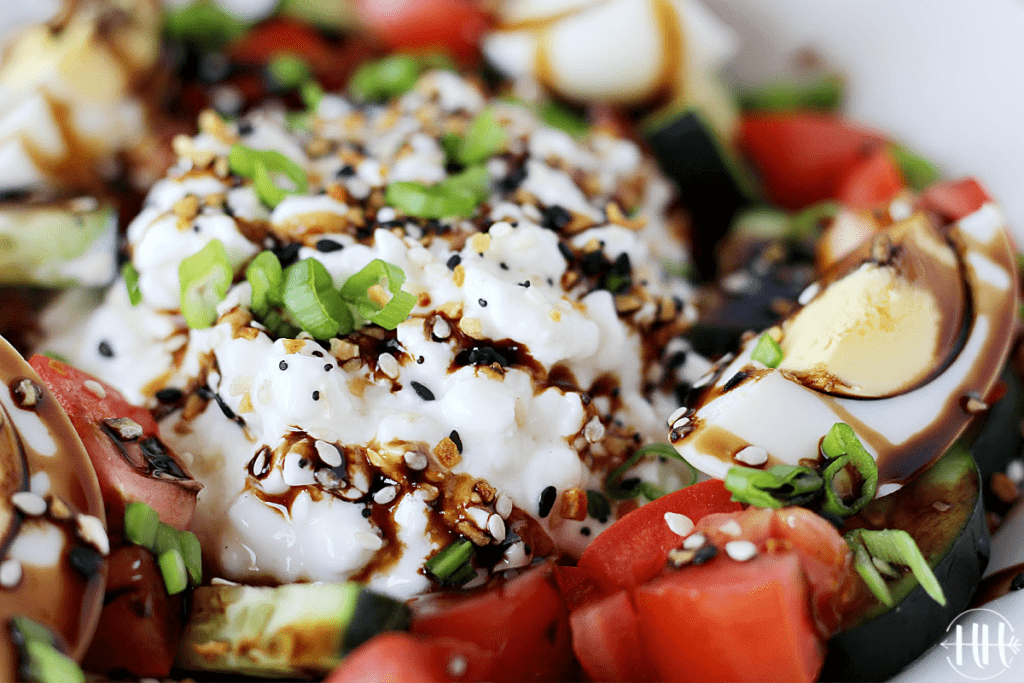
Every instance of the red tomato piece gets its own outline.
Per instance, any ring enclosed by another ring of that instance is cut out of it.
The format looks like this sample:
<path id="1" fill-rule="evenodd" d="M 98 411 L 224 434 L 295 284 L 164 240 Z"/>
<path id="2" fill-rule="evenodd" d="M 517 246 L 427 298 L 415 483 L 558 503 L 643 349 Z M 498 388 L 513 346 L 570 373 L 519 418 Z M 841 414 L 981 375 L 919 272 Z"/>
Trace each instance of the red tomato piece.
<path id="1" fill-rule="evenodd" d="M 488 666 L 486 653 L 474 644 L 455 639 L 418 635 L 402 632 L 387 632 L 374 637 L 348 654 L 342 664 L 325 679 L 324 683 L 442 683 L 455 680 L 487 680 L 486 672 Z"/>
<path id="2" fill-rule="evenodd" d="M 685 515 L 695 522 L 710 513 L 740 511 L 741 505 L 731 500 L 731 494 L 719 480 L 708 480 L 666 495 L 627 514 L 600 533 L 581 555 L 577 566 L 589 570 L 596 582 L 609 592 L 619 588 L 629 588 L 643 583 L 658 574 L 664 565 L 669 551 L 680 544 L 681 538 L 670 530 L 664 518 L 665 512 L 674 512 Z"/>
<path id="3" fill-rule="evenodd" d="M 478 57 L 478 46 L 480 38 L 489 25 L 490 21 L 480 2 L 473 0 L 356 0 L 357 13 L 369 32 L 390 48 L 403 51 L 418 51 L 441 50 L 465 62 L 474 62 Z"/>
<path id="4" fill-rule="evenodd" d="M 154 508 L 162 521 L 179 529 L 187 527 L 194 513 L 197 493 L 203 486 L 192 479 L 181 459 L 160 441 L 158 426 L 147 409 L 131 404 L 114 388 L 82 371 L 49 357 L 37 355 L 28 360 L 70 418 L 89 455 L 97 474 L 107 515 L 108 531 L 113 538 L 121 537 L 125 508 L 128 502 L 141 501 Z M 122 440 L 116 437 L 104 421 L 117 418 L 127 418 L 140 426 L 142 434 L 138 438 Z M 95 382 L 93 390 L 88 389 L 85 382 Z"/>
<path id="5" fill-rule="evenodd" d="M 838 200 L 847 208 L 869 210 L 889 202 L 899 193 L 905 189 L 905 183 L 901 172 L 892 155 L 883 145 L 873 151 L 868 157 L 856 163 L 844 176 L 840 182 L 837 193 Z"/>
<path id="6" fill-rule="evenodd" d="M 934 211 L 951 221 L 956 221 L 978 210 L 986 203 L 993 200 L 987 191 L 976 178 L 969 177 L 955 180 L 936 183 L 926 189 L 920 197 L 920 203 L 923 208 Z"/>
<path id="7" fill-rule="evenodd" d="M 488 654 L 488 667 L 481 678 L 496 681 L 567 680 L 572 673 L 574 666 L 567 612 L 554 575 L 554 565 L 546 563 L 530 569 L 511 580 L 469 595 L 432 595 L 413 604 L 412 631 L 417 634 L 454 639 L 473 644 Z"/>
<path id="8" fill-rule="evenodd" d="M 810 112 L 751 114 L 742 118 L 739 134 L 739 145 L 760 171 L 769 199 L 789 209 L 798 209 L 818 201 L 835 197 L 842 179 L 853 167 L 885 142 L 885 137 L 834 115 Z"/>
<path id="9" fill-rule="evenodd" d="M 655 670 L 640 638 L 640 630 L 636 611 L 626 590 L 620 590 L 612 595 L 591 602 L 573 611 L 570 616 L 573 649 L 582 667 L 592 681 L 653 681 L 661 679 Z"/>
<path id="10" fill-rule="evenodd" d="M 798 557 L 795 553 L 762 555 L 748 562 L 737 562 L 723 556 L 702 565 L 672 571 L 637 589 L 635 597 L 641 635 L 659 680 L 702 682 L 749 681 L 811 682 L 815 680 L 823 662 L 825 647 L 811 616 L 807 583 Z"/>
<path id="11" fill-rule="evenodd" d="M 256 25 L 240 38 L 228 46 L 229 57 L 240 63 L 263 65 L 269 63 L 276 55 L 289 54 L 303 59 L 314 69 L 328 62 L 331 58 L 333 51 L 331 45 L 312 28 L 296 21 L 283 18 L 274 18 Z"/>

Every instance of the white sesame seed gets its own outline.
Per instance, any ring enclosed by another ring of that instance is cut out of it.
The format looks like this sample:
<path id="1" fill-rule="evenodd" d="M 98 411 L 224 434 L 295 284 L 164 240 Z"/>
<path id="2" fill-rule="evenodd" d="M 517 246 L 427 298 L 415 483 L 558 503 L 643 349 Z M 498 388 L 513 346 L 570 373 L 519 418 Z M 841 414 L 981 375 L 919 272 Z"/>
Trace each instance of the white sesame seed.
<path id="1" fill-rule="evenodd" d="M 820 290 L 820 285 L 816 281 L 804 289 L 799 295 L 797 300 L 799 305 L 803 306 L 810 302 L 817 295 Z"/>
<path id="2" fill-rule="evenodd" d="M 454 655 L 449 658 L 446 667 L 447 673 L 454 678 L 460 677 L 465 674 L 468 668 L 468 663 L 465 657 L 458 655 Z"/>
<path id="3" fill-rule="evenodd" d="M 313 484 L 316 480 L 313 468 L 309 466 L 309 462 L 300 452 L 290 451 L 285 456 L 281 470 L 281 476 L 284 483 L 291 487 L 305 486 Z"/>
<path id="4" fill-rule="evenodd" d="M 342 463 L 342 455 L 335 445 L 321 440 L 317 440 L 314 445 L 318 455 L 323 463 L 330 467 L 339 467 Z"/>
<path id="5" fill-rule="evenodd" d="M 255 457 L 252 464 L 252 470 L 254 474 L 258 474 L 262 472 L 266 466 L 266 457 L 265 452 L 261 450 Z"/>
<path id="6" fill-rule="evenodd" d="M 720 532 L 733 536 L 738 536 L 742 534 L 742 528 L 736 520 L 731 519 L 718 527 Z"/>
<path id="7" fill-rule="evenodd" d="M 426 455 L 417 451 L 406 451 L 404 455 L 404 461 L 409 468 L 415 471 L 421 471 L 425 469 L 429 463 Z"/>
<path id="8" fill-rule="evenodd" d="M 35 517 L 43 515 L 46 512 L 47 506 L 46 500 L 37 494 L 30 491 L 21 491 L 14 493 L 11 497 L 11 502 L 16 508 L 26 516 Z"/>
<path id="9" fill-rule="evenodd" d="M 383 547 L 384 543 L 380 537 L 373 533 L 365 531 L 359 531 L 354 536 L 357 542 L 365 548 L 372 551 L 376 551 Z"/>
<path id="10" fill-rule="evenodd" d="M 97 517 L 89 515 L 78 515 L 76 522 L 78 534 L 82 540 L 91 545 L 103 556 L 107 556 L 110 550 L 109 541 L 106 531 L 103 524 Z"/>
<path id="11" fill-rule="evenodd" d="M 503 493 L 498 496 L 498 497 L 495 503 L 495 510 L 503 519 L 507 519 L 512 512 L 513 508 L 513 500 L 507 495 Z"/>
<path id="12" fill-rule="evenodd" d="M 30 490 L 38 496 L 45 496 L 50 493 L 51 487 L 51 482 L 48 474 L 44 471 L 39 471 L 32 475 L 30 479 Z"/>
<path id="13" fill-rule="evenodd" d="M 446 339 L 451 333 L 451 326 L 444 318 L 436 318 L 432 327 L 432 332 L 433 336 L 439 339 Z"/>
<path id="14" fill-rule="evenodd" d="M 221 577 L 215 577 L 211 579 L 211 585 L 228 586 L 237 586 L 241 584 Z"/>
<path id="15" fill-rule="evenodd" d="M 933 508 L 940 512 L 945 512 L 952 508 L 950 504 L 943 501 L 934 501 L 932 505 Z"/>
<path id="16" fill-rule="evenodd" d="M 481 508 L 473 507 L 469 507 L 464 510 L 464 514 L 467 519 L 478 528 L 482 530 L 488 528 L 489 513 Z"/>
<path id="17" fill-rule="evenodd" d="M 725 550 L 729 557 L 734 560 L 742 562 L 750 560 L 757 555 L 757 548 L 752 542 L 745 540 L 731 541 L 725 544 Z"/>
<path id="18" fill-rule="evenodd" d="M 399 364 L 396 358 L 392 354 L 384 352 L 378 357 L 378 369 L 384 374 L 393 379 L 398 377 L 399 373 Z"/>
<path id="19" fill-rule="evenodd" d="M 683 417 L 675 421 L 671 426 L 672 431 L 681 430 L 690 424 L 691 420 L 687 417 Z"/>
<path id="20" fill-rule="evenodd" d="M 595 443 L 601 440 L 605 434 L 605 428 L 598 417 L 593 417 L 586 425 L 584 429 L 584 438 L 590 443 Z"/>
<path id="21" fill-rule="evenodd" d="M 738 462 L 753 466 L 757 466 L 765 464 L 768 459 L 767 451 L 763 448 L 756 446 L 747 446 L 734 455 L 734 459 Z"/>
<path id="22" fill-rule="evenodd" d="M 698 532 L 690 535 L 683 541 L 682 548 L 689 550 L 696 550 L 703 546 L 707 541 L 706 536 L 702 533 Z"/>
<path id="23" fill-rule="evenodd" d="M 913 211 L 912 205 L 904 199 L 900 198 L 891 202 L 889 209 L 890 216 L 895 221 L 901 221 L 909 217 Z"/>
<path id="24" fill-rule="evenodd" d="M 21 580 L 23 572 L 21 563 L 16 559 L 8 559 L 0 563 L 0 587 L 7 588 L 14 588 Z"/>
<path id="25" fill-rule="evenodd" d="M 94 380 L 90 379 L 84 382 L 84 388 L 101 400 L 106 397 L 106 391 L 100 383 Z"/>
<path id="26" fill-rule="evenodd" d="M 674 411 L 670 416 L 667 421 L 669 428 L 673 427 L 674 423 L 683 417 L 686 416 L 688 409 L 686 406 L 681 406 Z"/>
<path id="27" fill-rule="evenodd" d="M 488 531 L 495 540 L 500 543 L 505 540 L 506 534 L 505 523 L 501 516 L 497 514 L 493 514 L 488 517 L 487 526 Z"/>
<path id="28" fill-rule="evenodd" d="M 374 502 L 380 505 L 385 505 L 393 501 L 397 495 L 397 490 L 395 486 L 385 486 L 374 493 L 373 498 Z"/>
<path id="29" fill-rule="evenodd" d="M 526 552 L 525 545 L 521 540 L 510 545 L 506 551 L 502 559 L 494 567 L 494 572 L 516 568 L 528 565 L 532 559 Z"/>
<path id="30" fill-rule="evenodd" d="M 663 517 L 669 528 L 672 532 L 680 536 L 686 536 L 691 533 L 694 527 L 694 522 L 687 516 L 683 514 L 672 512 L 665 512 Z"/>
<path id="31" fill-rule="evenodd" d="M 1006 466 L 1006 474 L 1014 483 L 1021 484 L 1024 480 L 1024 462 L 1019 459 L 1014 459 Z"/>

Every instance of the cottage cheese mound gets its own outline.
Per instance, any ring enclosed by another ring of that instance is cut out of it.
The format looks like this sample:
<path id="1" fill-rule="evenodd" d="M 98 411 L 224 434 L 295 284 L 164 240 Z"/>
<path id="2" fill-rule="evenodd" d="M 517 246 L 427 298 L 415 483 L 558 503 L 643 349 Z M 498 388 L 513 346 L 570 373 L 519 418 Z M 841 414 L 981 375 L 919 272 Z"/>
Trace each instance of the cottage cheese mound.
<path id="1" fill-rule="evenodd" d="M 669 185 L 634 144 L 598 130 L 580 141 L 540 123 L 526 106 L 488 100 L 476 85 L 448 71 L 426 73 L 413 90 L 387 106 L 357 106 L 338 96 L 326 95 L 306 128 L 291 130 L 282 111 L 263 108 L 235 124 L 204 114 L 198 137 L 177 141 L 178 163 L 154 188 L 128 232 L 132 263 L 138 272 L 142 303 L 132 308 L 123 285 L 115 286 L 67 354 L 79 365 L 118 386 L 130 399 L 161 407 L 165 440 L 186 456 L 193 476 L 203 482 L 194 527 L 219 574 L 238 581 L 361 580 L 394 596 L 411 597 L 431 586 L 422 564 L 440 548 L 460 536 L 494 551 L 477 555 L 478 576 L 527 564 L 536 556 L 577 553 L 611 520 L 587 516 L 587 490 L 602 491 L 607 474 L 643 444 L 664 438 L 671 389 L 688 366 L 679 336 L 693 316 L 686 284 L 665 279 L 660 262 L 687 260 Z M 325 266 L 337 287 L 375 258 L 404 270 L 404 289 L 418 298 L 410 317 L 391 331 L 369 324 L 339 339 L 277 338 L 252 316 L 245 266 L 262 249 L 273 249 L 284 262 L 313 257 Z M 490 195 L 469 219 L 424 220 L 384 203 L 384 188 L 396 181 L 437 182 L 450 175 L 441 141 L 446 133 L 460 133 L 489 105 L 507 133 L 504 148 L 485 162 L 491 178 Z M 179 313 L 178 264 L 216 237 L 223 243 L 237 275 L 213 328 L 189 331 Z M 225 158 L 234 143 L 281 152 L 307 170 L 310 192 L 289 196 L 272 210 L 260 202 L 249 180 L 230 174 Z M 636 470 L 669 483 L 672 465 L 648 465 Z"/>

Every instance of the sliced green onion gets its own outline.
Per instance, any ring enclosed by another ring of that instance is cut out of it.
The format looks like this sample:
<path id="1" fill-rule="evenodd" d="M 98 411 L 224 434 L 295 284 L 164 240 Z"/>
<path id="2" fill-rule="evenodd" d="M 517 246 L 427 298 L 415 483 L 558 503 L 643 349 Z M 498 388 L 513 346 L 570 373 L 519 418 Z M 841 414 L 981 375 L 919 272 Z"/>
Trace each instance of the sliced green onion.
<path id="1" fill-rule="evenodd" d="M 286 195 L 292 193 L 304 194 L 308 189 L 308 179 L 304 170 L 295 162 L 283 154 L 274 150 L 258 150 L 236 143 L 230 150 L 228 159 L 230 172 L 252 179 L 254 188 L 261 201 L 272 208 L 277 206 Z M 282 189 L 273 180 L 271 173 L 284 175 L 294 184 L 294 190 L 290 191 Z"/>
<path id="2" fill-rule="evenodd" d="M 203 249 L 182 261 L 178 269 L 180 284 L 181 312 L 190 328 L 199 329 L 210 327 L 216 321 L 216 307 L 225 297 L 232 281 L 233 271 L 224 246 L 220 240 L 212 239 Z"/>
<path id="3" fill-rule="evenodd" d="M 277 256 L 272 251 L 266 250 L 256 256 L 246 269 L 246 277 L 251 287 L 251 309 L 255 315 L 261 318 L 267 314 L 272 306 L 279 306 L 283 304 L 283 270 Z"/>
<path id="4" fill-rule="evenodd" d="M 723 486 L 733 494 L 731 500 L 763 508 L 780 508 L 787 505 L 800 505 L 811 501 L 819 495 L 823 484 L 822 477 L 811 468 L 792 465 L 774 465 L 766 470 L 737 466 L 730 467 L 726 475 Z"/>
<path id="5" fill-rule="evenodd" d="M 125 506 L 124 533 L 127 540 L 132 543 L 153 550 L 160 522 L 158 512 L 144 502 L 134 501 Z"/>
<path id="6" fill-rule="evenodd" d="M 783 358 L 783 353 L 781 347 L 777 341 L 766 333 L 761 335 L 751 354 L 751 360 L 759 362 L 770 368 L 776 368 L 781 362 Z"/>
<path id="7" fill-rule="evenodd" d="M 588 132 L 590 127 L 585 118 L 564 106 L 556 102 L 549 100 L 540 105 L 537 113 L 540 119 L 549 126 L 560 129 L 574 137 L 584 137 Z"/>
<path id="8" fill-rule="evenodd" d="M 796 213 L 791 220 L 789 234 L 790 239 L 795 241 L 810 240 L 816 240 L 821 234 L 825 222 L 834 219 L 842 208 L 841 204 L 834 200 L 823 200 L 807 207 Z"/>
<path id="9" fill-rule="evenodd" d="M 180 538 L 176 529 L 165 523 L 161 522 L 158 526 L 153 545 L 153 552 L 158 555 L 171 550 L 176 550 L 180 552 Z"/>
<path id="10" fill-rule="evenodd" d="M 845 538 L 854 555 L 854 567 L 874 596 L 887 607 L 891 607 L 893 603 L 891 592 L 870 555 L 862 543 L 851 539 L 854 532 L 850 532 Z"/>
<path id="11" fill-rule="evenodd" d="M 697 480 L 697 470 L 677 452 L 670 444 L 653 443 L 642 447 L 636 450 L 633 455 L 611 472 L 606 479 L 605 489 L 609 497 L 614 500 L 630 499 L 642 494 L 651 501 L 665 494 L 660 488 L 648 482 L 637 481 L 631 484 L 621 479 L 625 473 L 645 457 L 656 457 L 676 460 L 685 464 L 688 468 L 689 480 L 683 484 L 681 489 L 691 485 Z"/>
<path id="12" fill-rule="evenodd" d="M 908 186 L 917 191 L 921 191 L 940 179 L 941 173 L 934 163 L 922 156 L 901 145 L 889 142 L 887 149 L 899 167 L 902 175 Z"/>
<path id="13" fill-rule="evenodd" d="M 24 648 L 25 655 L 29 661 L 27 667 L 30 678 L 41 683 L 84 683 L 85 677 L 81 669 L 74 660 L 61 652 L 50 644 L 37 640 L 32 640 L 25 643 Z"/>
<path id="14" fill-rule="evenodd" d="M 351 312 L 334 285 L 330 275 L 324 266 L 317 259 L 307 258 L 290 265 L 284 272 L 284 291 L 283 298 L 285 306 L 302 329 L 317 339 L 330 339 L 341 333 L 347 333 L 353 329 L 353 321 Z"/>
<path id="15" fill-rule="evenodd" d="M 419 62 L 413 57 L 406 55 L 393 55 L 380 60 L 361 65 L 352 76 L 349 87 L 354 97 L 364 101 L 382 101 L 405 93 L 414 86 L 421 69 Z"/>
<path id="16" fill-rule="evenodd" d="M 863 562 L 863 556 L 858 550 L 858 546 L 862 547 L 869 557 L 867 561 L 877 573 L 871 558 L 877 558 L 891 564 L 908 567 L 919 584 L 935 601 L 944 606 L 947 600 L 941 586 L 913 538 L 906 530 L 896 529 L 876 530 L 856 529 L 843 536 L 855 553 L 855 560 L 858 571 L 863 576 L 860 567 Z M 891 596 L 888 601 L 878 598 L 887 605 L 891 604 Z M 869 587 L 875 592 L 870 582 Z"/>
<path id="17" fill-rule="evenodd" d="M 304 83 L 312 79 L 312 72 L 307 62 L 297 55 L 290 53 L 279 53 L 273 57 L 267 66 L 267 71 L 275 83 L 285 90 L 291 90 L 299 87 Z"/>
<path id="18" fill-rule="evenodd" d="M 599 520 L 608 518 L 611 514 L 611 507 L 608 499 L 604 494 L 599 491 L 593 490 L 586 490 L 587 500 L 587 512 L 589 517 Z"/>
<path id="19" fill-rule="evenodd" d="M 355 305 L 360 314 L 369 321 L 387 329 L 394 329 L 407 318 L 416 302 L 416 296 L 400 289 L 405 280 L 405 273 L 401 268 L 380 259 L 374 259 L 368 265 L 347 279 L 341 290 L 341 298 Z M 380 297 L 381 292 L 387 292 L 391 295 L 385 305 L 381 306 Z M 373 291 L 377 292 L 376 298 Z"/>
<path id="20" fill-rule="evenodd" d="M 168 595 L 174 595 L 183 591 L 188 585 L 188 576 L 186 567 L 180 549 L 172 549 L 160 553 L 157 557 L 157 561 Z"/>
<path id="21" fill-rule="evenodd" d="M 139 273 L 131 262 L 126 262 L 122 267 L 121 274 L 125 282 L 128 293 L 130 303 L 133 307 L 138 305 L 142 301 L 142 296 L 139 284 Z"/>
<path id="22" fill-rule="evenodd" d="M 202 581 L 202 566 L 201 545 L 196 535 L 190 531 L 179 531 L 178 537 L 181 555 L 190 581 L 193 585 L 199 585 Z"/>
<path id="23" fill-rule="evenodd" d="M 36 642 L 40 642 L 51 645 L 56 645 L 56 639 L 52 631 L 42 624 L 22 615 L 18 615 L 11 618 L 11 624 L 17 632 L 16 635 L 21 643 Z"/>
<path id="24" fill-rule="evenodd" d="M 299 94 L 304 104 L 309 111 L 316 111 L 324 95 L 324 91 L 320 84 L 312 80 L 302 83 L 299 87 Z"/>
<path id="25" fill-rule="evenodd" d="M 839 74 L 828 74 L 809 82 L 782 81 L 744 90 L 738 93 L 738 103 L 740 108 L 747 111 L 790 111 L 811 109 L 823 111 L 835 111 L 841 105 L 844 94 L 844 81 Z"/>
<path id="26" fill-rule="evenodd" d="M 459 586 L 476 577 L 476 569 L 469 563 L 467 563 L 458 568 L 459 569 L 443 582 L 455 586 Z"/>
<path id="27" fill-rule="evenodd" d="M 822 509 L 828 512 L 845 517 L 853 515 L 875 498 L 878 482 L 878 472 L 876 463 L 863 446 L 852 428 L 844 423 L 835 423 L 822 442 L 822 451 L 829 458 L 834 460 L 823 471 L 825 499 Z M 860 493 L 852 503 L 846 504 L 837 493 L 833 484 L 839 474 L 849 466 L 853 467 L 860 480 Z"/>
<path id="28" fill-rule="evenodd" d="M 262 321 L 264 325 L 271 334 L 279 338 L 295 338 L 301 330 L 283 318 L 281 314 L 276 309 L 271 309 L 268 313 L 264 315 Z"/>
<path id="29" fill-rule="evenodd" d="M 403 181 L 391 183 L 385 191 L 385 201 L 410 216 L 429 218 L 466 217 L 472 215 L 478 205 L 487 198 L 490 190 L 489 175 L 484 166 L 473 166 L 434 185 L 428 186 L 412 181 Z"/>
<path id="30" fill-rule="evenodd" d="M 507 137 L 502 125 L 498 122 L 495 111 L 492 107 L 488 107 L 479 113 L 470 125 L 465 135 L 461 140 L 456 152 L 456 161 L 467 166 L 481 163 L 498 152 L 506 145 Z"/>
<path id="31" fill-rule="evenodd" d="M 757 207 L 740 211 L 729 227 L 730 234 L 758 239 L 765 239 L 769 240 L 789 238 L 792 226 L 792 219 L 788 213 L 774 208 Z"/>
<path id="32" fill-rule="evenodd" d="M 179 8 L 169 5 L 164 9 L 164 27 L 168 35 L 208 50 L 213 50 L 245 33 L 248 25 L 236 18 L 212 0 L 196 0 L 190 4 Z"/>
<path id="33" fill-rule="evenodd" d="M 461 539 L 450 544 L 426 561 L 424 569 L 438 580 L 444 582 L 450 580 L 462 567 L 467 566 L 474 551 L 472 542 L 467 539 Z"/>

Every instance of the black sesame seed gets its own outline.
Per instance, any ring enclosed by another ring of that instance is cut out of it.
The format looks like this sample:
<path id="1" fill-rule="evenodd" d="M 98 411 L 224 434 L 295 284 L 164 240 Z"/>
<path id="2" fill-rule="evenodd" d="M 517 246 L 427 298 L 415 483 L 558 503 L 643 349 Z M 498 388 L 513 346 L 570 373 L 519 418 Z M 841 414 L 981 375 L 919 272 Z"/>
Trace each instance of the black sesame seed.
<path id="1" fill-rule="evenodd" d="M 362 510 L 361 513 L 364 518 L 368 518 L 372 516 L 372 514 L 373 514 L 371 509 L 367 507 Z"/>
<path id="2" fill-rule="evenodd" d="M 547 486 L 541 493 L 539 501 L 538 512 L 538 516 L 541 518 L 546 518 L 551 512 L 557 496 L 557 489 L 553 486 Z"/>
<path id="3" fill-rule="evenodd" d="M 436 399 L 432 391 L 421 383 L 416 381 L 411 381 L 410 384 L 420 398 L 425 401 L 432 401 Z"/>
<path id="4" fill-rule="evenodd" d="M 572 214 L 564 208 L 558 205 L 554 205 L 541 210 L 543 227 L 556 231 L 563 230 L 572 220 Z"/>
<path id="5" fill-rule="evenodd" d="M 301 458 L 298 463 L 299 468 L 306 468 L 309 464 L 309 460 L 306 458 Z"/>
<path id="6" fill-rule="evenodd" d="M 591 534 L 591 530 L 588 526 L 584 526 L 580 528 L 580 533 L 584 536 L 588 536 Z"/>
<path id="7" fill-rule="evenodd" d="M 707 543 L 698 549 L 692 559 L 691 564 L 695 565 L 699 565 L 704 563 L 716 556 L 718 551 L 716 547 L 710 543 Z"/>
<path id="8" fill-rule="evenodd" d="M 286 371 L 288 367 L 288 365 L 287 361 L 283 360 L 281 360 L 278 366 L 281 371 Z"/>
<path id="9" fill-rule="evenodd" d="M 253 132 L 253 128 L 252 124 L 246 121 L 238 124 L 238 134 L 241 136 L 247 136 Z"/>
<path id="10" fill-rule="evenodd" d="M 418 364 L 422 364 L 426 361 L 425 360 L 424 356 L 418 356 L 416 360 L 416 363 Z"/>
<path id="11" fill-rule="evenodd" d="M 463 443 L 460 436 L 456 430 L 452 430 L 449 436 L 450 440 L 454 443 L 460 455 L 463 451 Z"/>
<path id="12" fill-rule="evenodd" d="M 315 357 L 321 358 L 323 357 L 323 353 L 319 350 L 315 350 L 310 354 Z"/>
<path id="13" fill-rule="evenodd" d="M 739 385 L 748 377 L 750 373 L 743 371 L 739 371 L 728 380 L 723 387 L 723 392 L 727 392 Z"/>
<path id="14" fill-rule="evenodd" d="M 527 176 L 527 172 L 524 166 L 517 166 L 510 171 L 506 176 L 497 181 L 496 186 L 499 192 L 507 194 L 514 192 L 518 189 Z"/>
<path id="15" fill-rule="evenodd" d="M 560 252 L 569 265 L 575 262 L 575 256 L 570 247 L 565 243 L 560 241 L 558 244 L 558 248 Z"/>
<path id="16" fill-rule="evenodd" d="M 199 233 L 200 231 L 200 226 L 197 224 L 193 224 L 192 228 L 195 233 Z"/>
<path id="17" fill-rule="evenodd" d="M 278 258 L 283 268 L 293 264 L 298 260 L 298 256 L 301 245 L 298 243 L 289 243 L 291 244 L 284 245 L 272 250 L 273 252 Z"/>
<path id="18" fill-rule="evenodd" d="M 472 365 L 476 366 L 481 365 L 489 365 L 496 363 L 503 367 L 507 367 L 510 363 L 507 358 L 494 348 L 485 346 L 475 346 L 470 349 L 461 351 L 456 355 L 455 364 L 461 366 Z"/>
<path id="19" fill-rule="evenodd" d="M 553 286 L 554 284 L 554 282 L 552 278 L 548 276 L 547 281 L 548 286 Z"/>
<path id="20" fill-rule="evenodd" d="M 499 265 L 502 270 L 509 270 L 509 269 L 508 265 L 504 262 L 500 262 Z"/>
<path id="21" fill-rule="evenodd" d="M 344 245 L 334 240 L 325 238 L 317 241 L 316 246 L 317 250 L 328 253 L 342 250 Z"/>
<path id="22" fill-rule="evenodd" d="M 316 390 L 312 392 L 312 400 L 317 401 L 320 399 L 320 392 Z"/>
<path id="23" fill-rule="evenodd" d="M 487 302 L 485 299 L 481 298 L 477 300 L 480 307 L 485 307 L 487 306 Z"/>
<path id="24" fill-rule="evenodd" d="M 324 365 L 324 370 L 326 371 L 330 371 L 334 367 L 332 364 L 328 363 Z"/>
<path id="25" fill-rule="evenodd" d="M 114 357 L 114 352 L 110 344 L 105 340 L 99 341 L 98 350 L 100 355 L 106 358 L 110 358 Z"/>
<path id="26" fill-rule="evenodd" d="M 352 177 L 356 174 L 356 170 L 350 165 L 343 165 L 337 172 L 337 177 L 340 178 Z"/>
<path id="27" fill-rule="evenodd" d="M 525 288 L 529 288 L 530 286 L 530 281 L 528 280 L 523 281 L 525 282 L 518 283 L 520 287 L 521 286 Z"/>
<path id="28" fill-rule="evenodd" d="M 156 392 L 155 397 L 160 403 L 167 404 L 171 404 L 176 403 L 181 400 L 183 393 L 179 388 L 167 387 Z"/>
<path id="29" fill-rule="evenodd" d="M 674 353 L 667 359 L 665 366 L 667 370 L 672 370 L 682 366 L 686 363 L 688 354 L 686 350 L 682 350 Z"/>
<path id="30" fill-rule="evenodd" d="M 458 254 L 453 254 L 448 260 L 446 264 L 450 270 L 454 270 L 461 262 L 461 256 Z"/>
<path id="31" fill-rule="evenodd" d="M 68 558 L 72 567 L 85 577 L 90 578 L 94 576 L 100 569 L 103 563 L 103 558 L 96 550 L 85 546 L 77 545 L 71 548 Z"/>
<path id="32" fill-rule="evenodd" d="M 1020 572 L 1014 576 L 1010 583 L 1009 589 L 1012 591 L 1016 591 L 1024 588 L 1024 572 Z"/>

